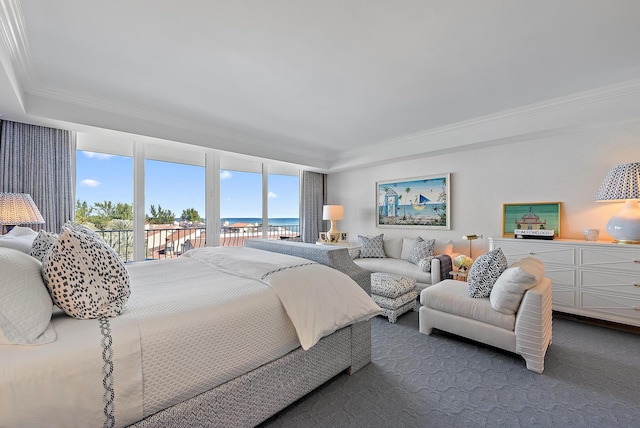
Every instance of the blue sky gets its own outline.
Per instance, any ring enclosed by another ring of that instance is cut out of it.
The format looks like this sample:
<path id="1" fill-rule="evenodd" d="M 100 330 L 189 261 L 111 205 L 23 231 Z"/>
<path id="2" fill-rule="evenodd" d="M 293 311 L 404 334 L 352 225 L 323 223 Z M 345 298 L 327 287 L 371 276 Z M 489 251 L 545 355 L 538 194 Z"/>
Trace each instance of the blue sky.
<path id="1" fill-rule="evenodd" d="M 204 218 L 205 208 L 205 172 L 204 167 L 193 166 L 159 161 L 145 160 L 145 213 L 149 213 L 150 204 L 172 210 L 179 217 L 184 209 L 195 208 Z M 96 202 L 106 201 L 129 203 L 133 201 L 133 160 L 129 157 L 107 155 L 78 151 L 77 155 L 76 200 L 85 201 L 91 206 Z M 221 175 L 221 218 L 246 217 L 261 217 L 261 174 L 222 170 Z M 269 218 L 298 217 L 298 176 L 269 175 Z"/>

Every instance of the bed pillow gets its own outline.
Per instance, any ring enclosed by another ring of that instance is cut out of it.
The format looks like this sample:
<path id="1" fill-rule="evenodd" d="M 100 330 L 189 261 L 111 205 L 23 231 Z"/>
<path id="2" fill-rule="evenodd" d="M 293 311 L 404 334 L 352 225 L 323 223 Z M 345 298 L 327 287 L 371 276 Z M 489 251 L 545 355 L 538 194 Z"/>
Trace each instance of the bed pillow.
<path id="1" fill-rule="evenodd" d="M 10 248 L 29 254 L 34 240 L 38 233 L 27 227 L 15 226 L 13 229 L 4 235 L 0 235 L 0 247 L 6 248 Z"/>
<path id="2" fill-rule="evenodd" d="M 492 289 L 490 295 L 490 302 L 494 310 L 509 315 L 516 313 L 520 305 L 522 299 L 526 291 L 534 286 L 544 278 L 544 266 L 541 260 L 533 257 L 526 257 L 514 263 L 503 272 L 497 280 Z"/>
<path id="3" fill-rule="evenodd" d="M 468 279 L 468 288 L 469 296 L 475 298 L 485 298 L 490 296 L 491 290 L 498 278 L 507 268 L 507 260 L 500 247 L 497 249 L 484 254 L 476 259 L 469 270 Z"/>
<path id="4" fill-rule="evenodd" d="M 41 262 L 43 262 L 45 257 L 53 246 L 58 240 L 58 234 L 53 233 L 41 230 L 37 235 L 33 241 L 31 250 L 29 254 L 33 257 L 37 259 Z"/>
<path id="5" fill-rule="evenodd" d="M 51 249 L 43 264 L 43 274 L 54 303 L 70 316 L 82 319 L 86 319 L 117 316 L 122 312 L 130 294 L 130 281 L 128 272 L 119 255 L 103 241 L 101 237 L 89 228 L 73 223 L 67 223 L 63 227 L 56 244 Z"/>
<path id="6" fill-rule="evenodd" d="M 424 259 L 428 257 L 433 256 L 435 244 L 435 239 L 433 239 L 426 241 L 422 238 L 418 237 L 415 242 L 408 255 L 407 259 L 410 263 L 418 265 L 421 259 Z"/>
<path id="7" fill-rule="evenodd" d="M 381 234 L 374 237 L 368 237 L 359 235 L 358 238 L 360 246 L 360 258 L 386 258 L 386 255 L 384 251 L 384 242 L 383 238 L 384 234 Z"/>
<path id="8" fill-rule="evenodd" d="M 0 345 L 10 344 L 39 345 L 48 343 L 56 340 L 56 334 L 50 323 L 52 315 L 53 303 L 43 282 L 41 274 L 41 263 L 34 258 L 20 251 L 8 248 L 0 248 L 0 312 Z"/>

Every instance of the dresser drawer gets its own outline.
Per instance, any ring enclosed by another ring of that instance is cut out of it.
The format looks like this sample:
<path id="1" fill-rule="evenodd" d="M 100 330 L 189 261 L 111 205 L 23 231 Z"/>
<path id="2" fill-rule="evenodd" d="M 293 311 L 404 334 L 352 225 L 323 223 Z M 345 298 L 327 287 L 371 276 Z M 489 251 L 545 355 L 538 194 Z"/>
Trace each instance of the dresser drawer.
<path id="1" fill-rule="evenodd" d="M 580 250 L 580 258 L 579 262 L 581 266 L 608 269 L 623 270 L 631 272 L 637 272 L 640 276 L 640 250 L 621 248 L 609 248 L 587 247 L 582 247 Z"/>
<path id="2" fill-rule="evenodd" d="M 600 291 L 605 292 L 623 293 L 635 296 L 640 299 L 640 275 L 636 275 L 628 273 L 613 271 L 580 270 L 580 283 L 582 287 L 588 289 L 593 292 Z"/>
<path id="3" fill-rule="evenodd" d="M 530 240 L 526 240 L 527 242 L 520 241 L 504 242 L 495 242 L 495 248 L 501 247 L 509 263 L 510 264 L 526 256 L 532 256 L 538 258 L 544 263 L 568 265 L 574 265 L 576 262 L 576 248 L 571 246 L 551 245 L 547 245 L 536 243 L 529 243 Z"/>
<path id="4" fill-rule="evenodd" d="M 572 308 L 576 306 L 576 293 L 573 289 L 561 287 L 557 287 L 554 285 L 552 285 L 552 305 L 554 310 L 562 308 L 559 307 L 565 307 Z"/>
<path id="5" fill-rule="evenodd" d="M 575 287 L 576 283 L 576 270 L 572 268 L 568 268 L 552 266 L 545 266 L 545 272 L 544 276 L 550 278 L 553 286 L 555 290 L 555 286 Z"/>
<path id="6" fill-rule="evenodd" d="M 615 317 L 614 321 L 627 319 L 632 320 L 635 325 L 640 324 L 640 298 L 632 298 L 620 295 L 600 293 L 594 293 L 586 291 L 580 291 L 580 307 L 586 310 L 608 314 Z"/>

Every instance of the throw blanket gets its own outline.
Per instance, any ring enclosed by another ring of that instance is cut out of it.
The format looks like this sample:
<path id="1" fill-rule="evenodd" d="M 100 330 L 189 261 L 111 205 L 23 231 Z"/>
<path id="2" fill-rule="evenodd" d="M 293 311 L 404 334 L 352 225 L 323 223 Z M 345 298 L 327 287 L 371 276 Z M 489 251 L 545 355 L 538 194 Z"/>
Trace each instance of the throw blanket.
<path id="1" fill-rule="evenodd" d="M 365 320 L 382 313 L 382 309 L 346 274 L 308 260 L 283 254 L 271 253 L 267 261 L 261 256 L 265 251 L 249 248 L 211 247 L 185 253 L 183 257 L 191 257 L 225 272 L 261 281 L 269 285 L 277 294 L 294 326 L 299 340 L 303 349 L 307 350 L 321 338 L 343 327 Z"/>
<path id="2" fill-rule="evenodd" d="M 450 256 L 446 254 L 436 256 L 440 261 L 440 276 L 441 280 L 452 279 L 450 273 L 453 269 L 452 260 Z"/>

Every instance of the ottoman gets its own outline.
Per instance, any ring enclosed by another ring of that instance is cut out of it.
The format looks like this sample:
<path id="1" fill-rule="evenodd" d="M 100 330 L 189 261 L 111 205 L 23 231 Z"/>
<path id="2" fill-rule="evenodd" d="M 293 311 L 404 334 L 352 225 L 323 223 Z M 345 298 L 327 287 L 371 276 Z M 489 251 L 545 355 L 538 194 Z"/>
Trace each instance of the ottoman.
<path id="1" fill-rule="evenodd" d="M 416 301 L 418 294 L 415 289 L 416 285 L 416 279 L 395 274 L 383 273 L 371 273 L 371 286 L 372 298 L 383 310 L 383 315 L 387 317 L 389 322 L 395 323 L 399 316 L 410 310 L 416 310 Z"/>

